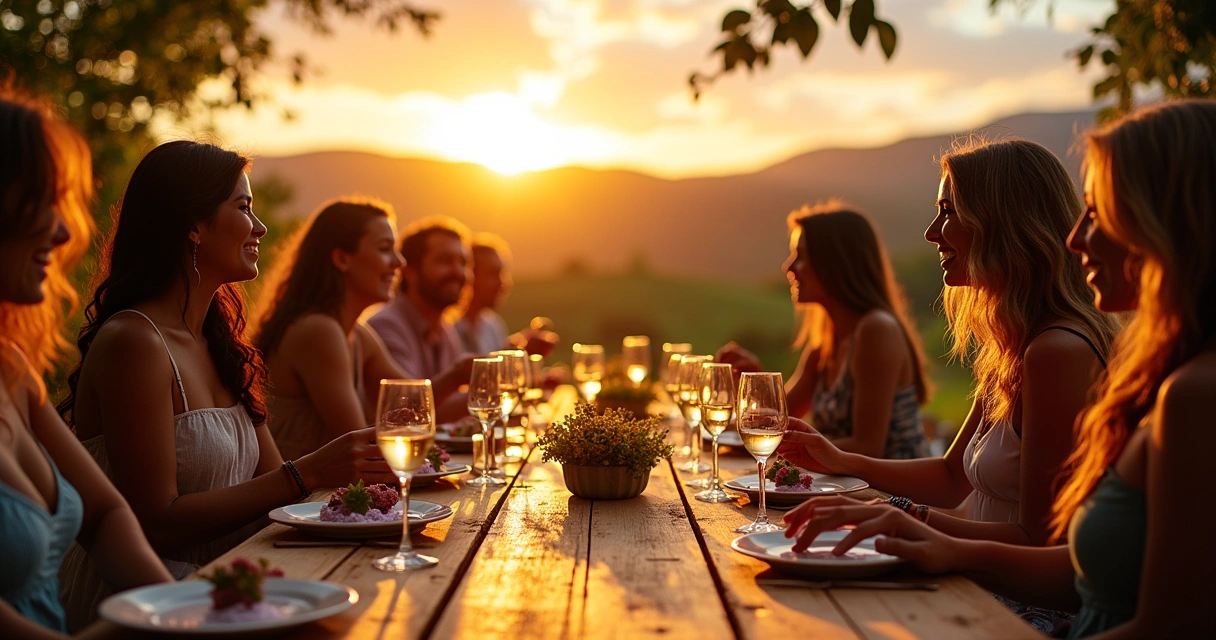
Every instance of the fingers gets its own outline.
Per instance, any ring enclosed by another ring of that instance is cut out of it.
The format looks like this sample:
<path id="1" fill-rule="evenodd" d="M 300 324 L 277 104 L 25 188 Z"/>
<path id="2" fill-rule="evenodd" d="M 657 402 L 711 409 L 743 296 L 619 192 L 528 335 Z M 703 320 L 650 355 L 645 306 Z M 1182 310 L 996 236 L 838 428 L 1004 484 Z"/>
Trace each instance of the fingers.
<path id="1" fill-rule="evenodd" d="M 800 445 L 813 444 L 817 444 L 822 437 L 819 434 L 807 433 L 800 431 L 788 431 L 784 431 L 783 444 L 787 442 Z"/>
<path id="2" fill-rule="evenodd" d="M 794 432 L 801 432 L 813 434 L 818 434 L 817 430 L 813 428 L 810 424 L 798 418 L 793 417 L 789 417 L 787 423 L 786 434 L 788 435 Z"/>
<path id="3" fill-rule="evenodd" d="M 783 519 L 787 526 L 784 537 L 791 538 L 798 534 L 801 527 L 816 515 L 816 510 L 828 509 L 843 506 L 864 504 L 856 500 L 845 496 L 825 496 L 810 499 L 788 512 Z"/>
<path id="4" fill-rule="evenodd" d="M 818 535 L 824 531 L 840 528 L 847 524 L 859 524 L 893 511 L 892 507 L 855 504 L 842 506 L 820 507 L 816 509 L 797 534 L 797 541 L 793 547 L 793 551 L 798 552 L 807 549 Z"/>

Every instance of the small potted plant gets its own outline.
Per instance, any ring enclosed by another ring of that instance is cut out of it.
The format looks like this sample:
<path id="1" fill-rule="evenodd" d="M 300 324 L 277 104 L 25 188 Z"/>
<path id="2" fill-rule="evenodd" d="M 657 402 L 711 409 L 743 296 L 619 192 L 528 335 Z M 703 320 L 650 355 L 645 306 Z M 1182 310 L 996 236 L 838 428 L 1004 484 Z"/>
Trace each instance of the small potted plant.
<path id="1" fill-rule="evenodd" d="M 637 419 L 629 412 L 619 409 L 610 409 L 601 413 L 589 404 L 580 403 L 572 414 L 550 427 L 538 441 L 543 453 L 543 462 L 555 461 L 561 464 L 567 488 L 578 497 L 595 500 L 606 500 L 632 498 L 642 493 L 648 484 L 650 470 L 663 459 L 669 459 L 674 448 L 665 442 L 666 431 L 659 429 L 659 419 L 655 417 Z"/>

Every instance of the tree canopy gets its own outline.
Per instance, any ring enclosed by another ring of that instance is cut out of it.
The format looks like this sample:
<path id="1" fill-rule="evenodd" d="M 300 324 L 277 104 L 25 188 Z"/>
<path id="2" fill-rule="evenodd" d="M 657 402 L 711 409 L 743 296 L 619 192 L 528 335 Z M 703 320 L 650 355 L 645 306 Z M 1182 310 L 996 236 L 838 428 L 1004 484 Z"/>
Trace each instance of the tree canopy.
<path id="1" fill-rule="evenodd" d="M 154 116 L 180 119 L 199 109 L 249 108 L 274 102 L 272 97 L 259 92 L 255 79 L 273 65 L 285 65 L 295 83 L 304 82 L 312 67 L 302 54 L 283 55 L 269 36 L 255 22 L 258 13 L 278 3 L 291 18 L 322 34 L 328 33 L 335 18 L 362 19 L 391 32 L 410 25 L 427 36 L 439 15 L 406 0 L 77 0 L 0 0 L 0 67 L 7 67 L 20 85 L 63 106 L 69 119 L 82 129 L 94 153 L 97 172 L 102 179 L 121 173 L 150 143 L 148 127 Z M 206 81 L 214 81 L 216 91 L 199 92 Z"/>
<path id="2" fill-rule="evenodd" d="M 1100 114 L 1105 119 L 1131 110 L 1138 90 L 1159 91 L 1167 97 L 1213 97 L 1216 68 L 1216 3 L 1211 0 L 1115 0 L 1115 10 L 1100 26 L 1092 27 L 1089 42 L 1068 54 L 1083 68 L 1092 63 L 1103 65 L 1107 75 L 1092 87 L 1095 101 L 1113 97 L 1113 104 Z M 839 23 L 844 14 L 852 40 L 860 47 L 872 31 L 878 38 L 884 55 L 889 61 L 895 51 L 897 42 L 895 26 L 877 17 L 875 0 L 813 0 L 805 3 L 786 0 L 758 0 L 753 10 L 734 9 L 725 14 L 722 21 L 723 39 L 712 52 L 721 55 L 721 65 L 712 74 L 692 73 L 688 81 L 696 98 L 718 77 L 746 66 L 749 71 L 769 66 L 771 49 L 783 45 L 795 45 L 804 59 L 810 56 L 818 40 L 819 24 L 814 15 Z M 1009 3 L 1023 9 L 1035 4 L 1035 0 L 986 0 L 992 10 Z M 1045 0 L 1048 17 L 1052 16 L 1055 0 Z"/>

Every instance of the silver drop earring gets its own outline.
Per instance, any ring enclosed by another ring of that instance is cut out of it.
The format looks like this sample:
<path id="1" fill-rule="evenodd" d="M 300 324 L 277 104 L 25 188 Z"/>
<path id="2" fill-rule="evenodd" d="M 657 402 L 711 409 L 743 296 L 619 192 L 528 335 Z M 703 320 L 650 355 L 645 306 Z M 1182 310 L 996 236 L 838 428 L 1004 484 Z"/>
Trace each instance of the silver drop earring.
<path id="1" fill-rule="evenodd" d="M 201 274 L 198 269 L 197 264 L 197 250 L 199 245 L 199 241 L 195 241 L 192 251 L 193 265 L 194 270 L 197 278 L 196 287 L 201 285 Z"/>

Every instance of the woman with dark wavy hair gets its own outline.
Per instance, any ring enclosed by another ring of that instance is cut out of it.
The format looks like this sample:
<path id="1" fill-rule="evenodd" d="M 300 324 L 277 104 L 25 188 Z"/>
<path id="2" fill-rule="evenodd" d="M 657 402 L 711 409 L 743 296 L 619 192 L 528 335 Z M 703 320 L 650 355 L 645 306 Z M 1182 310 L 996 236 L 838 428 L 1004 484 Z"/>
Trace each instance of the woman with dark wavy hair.
<path id="1" fill-rule="evenodd" d="M 390 204 L 366 198 L 348 197 L 324 203 L 289 241 L 264 290 L 253 341 L 266 357 L 271 383 L 269 428 L 281 452 L 290 457 L 310 453 L 333 438 L 373 423 L 380 379 L 408 377 L 390 356 L 375 332 L 357 321 L 369 306 L 388 301 L 403 260 L 395 247 L 394 216 Z M 463 360 L 435 379 L 434 396 L 439 403 L 459 387 L 462 373 L 466 381 L 468 363 Z"/>
<path id="2" fill-rule="evenodd" d="M 133 172 L 120 204 L 112 234 L 105 245 L 96 288 L 77 342 L 83 359 L 69 378 L 70 394 L 60 406 L 86 447 L 131 504 L 147 536 L 175 577 L 182 578 L 255 532 L 267 511 L 307 496 L 312 488 L 343 485 L 360 477 L 367 483 L 392 481 L 392 474 L 378 457 L 372 430 L 355 431 L 296 461 L 283 461 L 265 424 L 267 415 L 262 388 L 265 371 L 258 351 L 243 338 L 245 322 L 241 282 L 257 277 L 258 245 L 267 228 L 253 215 L 247 158 L 210 144 L 179 141 L 163 144 L 146 155 Z M 70 629 L 88 622 L 106 589 L 79 549 L 71 549 L 61 572 Z"/>
<path id="3" fill-rule="evenodd" d="M 129 506 L 49 403 L 42 378 L 67 344 L 62 335 L 64 313 L 78 301 L 67 275 L 86 250 L 91 230 L 88 208 L 91 191 L 90 157 L 84 140 L 43 103 L 0 86 L 0 450 L 0 586 L 0 627 L 8 638 L 45 638 L 67 630 L 56 576 L 65 552 L 75 540 L 93 556 L 107 579 L 122 589 L 171 580 L 149 544 Z"/>

